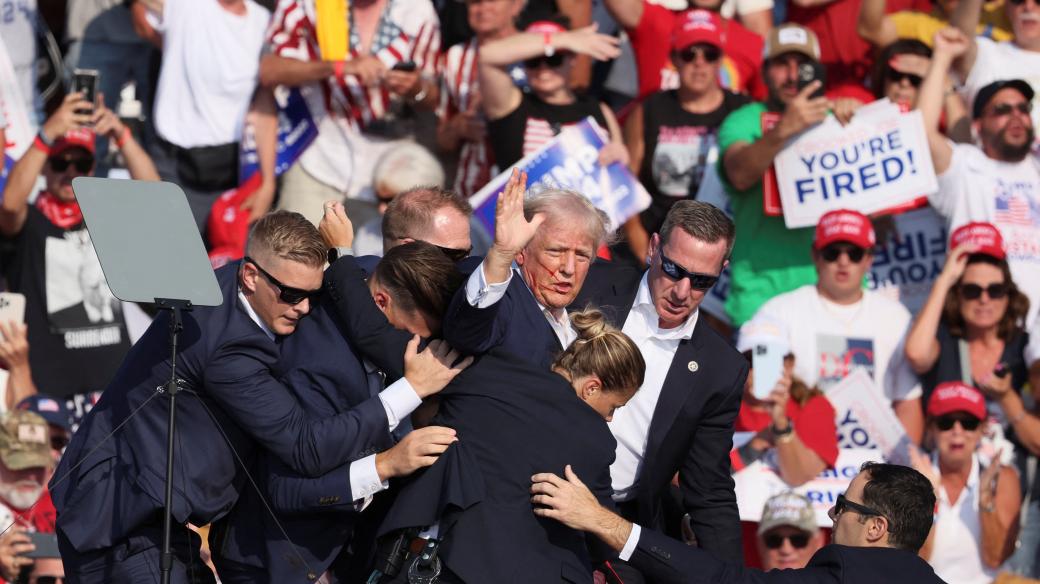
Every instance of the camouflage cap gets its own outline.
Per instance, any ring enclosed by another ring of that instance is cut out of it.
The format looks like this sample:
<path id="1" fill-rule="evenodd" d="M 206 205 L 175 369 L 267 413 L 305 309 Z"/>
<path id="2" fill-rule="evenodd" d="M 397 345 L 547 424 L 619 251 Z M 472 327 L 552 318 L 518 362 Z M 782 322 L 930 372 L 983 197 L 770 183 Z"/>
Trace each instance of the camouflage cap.
<path id="1" fill-rule="evenodd" d="M 12 410 L 0 417 L 0 460 L 8 469 L 17 470 L 38 467 L 46 467 L 52 464 L 48 424 L 39 414 L 23 410 Z"/>

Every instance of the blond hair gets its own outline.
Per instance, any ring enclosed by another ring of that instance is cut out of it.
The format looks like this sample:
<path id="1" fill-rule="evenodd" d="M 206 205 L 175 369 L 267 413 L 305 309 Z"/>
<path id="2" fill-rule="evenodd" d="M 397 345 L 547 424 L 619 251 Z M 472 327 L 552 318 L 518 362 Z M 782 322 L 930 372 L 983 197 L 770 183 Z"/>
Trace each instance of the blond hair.
<path id="1" fill-rule="evenodd" d="M 579 336 L 570 346 L 556 357 L 552 368 L 562 371 L 571 380 L 592 375 L 599 377 L 604 393 L 625 391 L 642 386 L 645 372 L 645 362 L 638 348 L 631 339 L 608 323 L 600 310 L 589 308 L 582 311 L 569 313 L 571 324 Z"/>
<path id="2" fill-rule="evenodd" d="M 301 214 L 283 210 L 278 210 L 261 217 L 252 227 L 247 240 L 245 255 L 257 258 L 276 258 L 297 262 L 310 267 L 324 267 L 327 257 L 327 247 L 317 229 Z"/>

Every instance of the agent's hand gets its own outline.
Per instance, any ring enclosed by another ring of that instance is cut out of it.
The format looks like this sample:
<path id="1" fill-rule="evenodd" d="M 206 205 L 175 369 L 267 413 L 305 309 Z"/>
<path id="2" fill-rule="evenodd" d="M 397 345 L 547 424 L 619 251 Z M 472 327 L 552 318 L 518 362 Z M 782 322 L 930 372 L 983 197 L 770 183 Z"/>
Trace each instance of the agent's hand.
<path id="1" fill-rule="evenodd" d="M 398 444 L 388 450 L 376 455 L 376 467 L 380 480 L 384 481 L 390 478 L 407 476 L 419 469 L 432 465 L 437 459 L 450 445 L 458 440 L 455 429 L 439 426 L 429 426 L 409 432 Z"/>
<path id="2" fill-rule="evenodd" d="M 42 130 L 46 137 L 53 141 L 65 135 L 68 131 L 89 125 L 92 121 L 92 114 L 85 110 L 91 110 L 94 106 L 84 98 L 83 93 L 77 92 L 66 95 L 58 109 L 50 116 L 44 124 Z"/>
<path id="3" fill-rule="evenodd" d="M 407 345 L 404 357 L 405 377 L 419 397 L 423 399 L 440 391 L 473 362 L 473 357 L 467 357 L 454 366 L 455 361 L 459 358 L 458 352 L 453 349 L 443 340 L 432 340 L 422 352 L 417 352 L 420 339 L 418 335 L 414 335 Z"/>
<path id="4" fill-rule="evenodd" d="M 533 512 L 537 515 L 554 519 L 573 529 L 590 532 L 597 524 L 603 509 L 597 499 L 573 471 L 569 464 L 565 468 L 565 479 L 551 473 L 540 473 L 532 476 L 531 500 L 536 506 Z"/>
<path id="5" fill-rule="evenodd" d="M 786 139 L 799 133 L 806 129 L 823 121 L 828 113 L 830 102 L 826 97 L 811 97 L 812 93 L 816 91 L 821 85 L 820 80 L 814 80 L 802 89 L 786 106 L 777 127 L 782 137 Z"/>
<path id="6" fill-rule="evenodd" d="M 326 244 L 330 249 L 336 247 L 352 247 L 354 236 L 352 224 L 347 216 L 342 202 L 334 201 L 325 201 L 324 206 L 324 214 L 318 226 L 319 231 Z"/>

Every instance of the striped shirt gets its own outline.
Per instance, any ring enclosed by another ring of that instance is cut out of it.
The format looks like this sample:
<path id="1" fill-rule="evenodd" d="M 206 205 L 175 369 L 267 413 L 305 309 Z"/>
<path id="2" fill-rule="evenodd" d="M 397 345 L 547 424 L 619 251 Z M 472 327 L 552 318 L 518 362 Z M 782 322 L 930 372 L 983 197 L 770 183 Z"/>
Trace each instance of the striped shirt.
<path id="1" fill-rule="evenodd" d="M 444 53 L 441 63 L 441 99 L 437 113 L 442 120 L 447 121 L 472 107 L 479 107 L 479 100 L 478 49 L 476 38 L 469 41 L 452 46 Z M 493 164 L 493 156 L 487 138 L 479 142 L 464 141 L 461 146 L 454 188 L 461 196 L 468 198 L 490 181 Z"/>

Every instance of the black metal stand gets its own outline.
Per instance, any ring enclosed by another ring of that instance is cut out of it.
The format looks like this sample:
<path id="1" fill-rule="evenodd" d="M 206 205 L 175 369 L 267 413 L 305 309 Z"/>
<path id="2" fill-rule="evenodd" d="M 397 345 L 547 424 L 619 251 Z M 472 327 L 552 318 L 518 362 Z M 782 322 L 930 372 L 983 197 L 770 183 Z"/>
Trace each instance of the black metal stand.
<path id="1" fill-rule="evenodd" d="M 169 340 L 171 353 L 171 378 L 165 388 L 169 398 L 168 439 L 167 448 L 167 463 L 163 520 L 162 545 L 160 561 L 161 584 L 170 584 L 173 559 L 171 540 L 173 493 L 174 453 L 176 421 L 176 397 L 178 390 L 176 371 L 177 341 L 183 326 L 181 311 L 192 310 L 191 302 L 186 300 L 156 299 L 156 304 L 159 309 L 171 311 L 169 331 Z"/>

